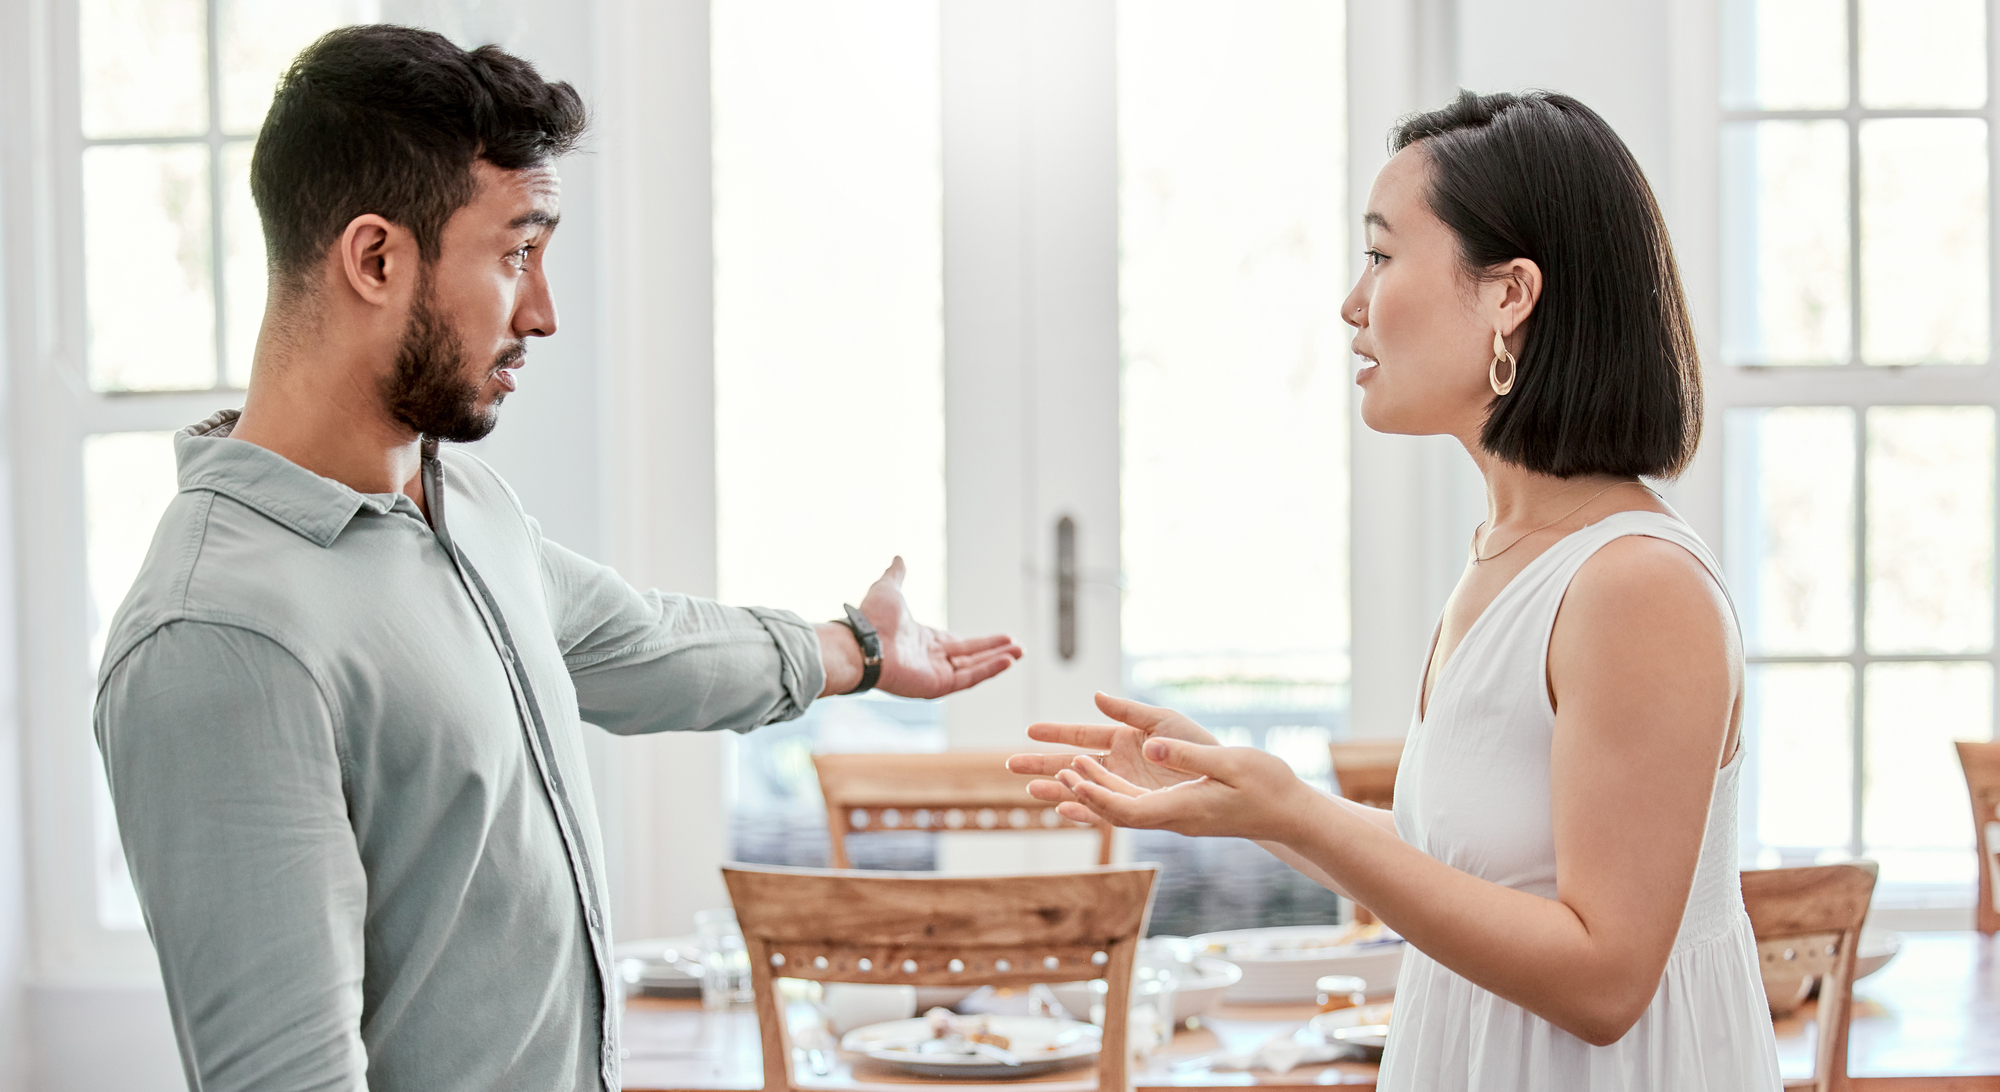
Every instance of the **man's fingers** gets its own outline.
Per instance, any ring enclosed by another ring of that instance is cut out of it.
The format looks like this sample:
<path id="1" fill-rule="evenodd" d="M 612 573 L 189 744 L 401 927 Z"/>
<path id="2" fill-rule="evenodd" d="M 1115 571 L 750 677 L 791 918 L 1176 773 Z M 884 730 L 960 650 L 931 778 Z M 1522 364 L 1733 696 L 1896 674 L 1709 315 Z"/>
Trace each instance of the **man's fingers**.
<path id="1" fill-rule="evenodd" d="M 1013 648 L 1019 655 L 1019 648 L 1006 634 L 995 634 L 969 638 L 956 638 L 949 635 L 940 633 L 939 646 L 948 657 L 955 657 L 973 655 L 996 649 Z"/>
<path id="2" fill-rule="evenodd" d="M 1039 742 L 1080 748 L 1095 751 L 1107 751 L 1114 745 L 1120 732 L 1127 729 L 1104 725 L 1088 725 L 1065 723 L 1040 722 L 1028 726 L 1027 733 L 1029 738 Z"/>
<path id="3" fill-rule="evenodd" d="M 997 675 L 1014 664 L 1014 657 L 1003 655 L 994 655 L 968 666 L 956 669 L 953 676 L 953 685 L 955 689 L 962 690 Z"/>

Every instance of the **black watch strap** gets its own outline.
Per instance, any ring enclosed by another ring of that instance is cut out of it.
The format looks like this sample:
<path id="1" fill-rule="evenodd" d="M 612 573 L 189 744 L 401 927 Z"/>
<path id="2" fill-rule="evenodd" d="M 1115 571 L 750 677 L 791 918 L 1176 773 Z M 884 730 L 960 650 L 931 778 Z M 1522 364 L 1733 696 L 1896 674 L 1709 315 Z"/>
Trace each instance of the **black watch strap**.
<path id="1" fill-rule="evenodd" d="M 845 619 L 839 620 L 855 634 L 863 659 L 863 668 L 860 682 L 847 694 L 859 694 L 874 688 L 879 680 L 883 660 L 881 639 L 875 627 L 860 610 L 851 605 L 843 604 Z"/>

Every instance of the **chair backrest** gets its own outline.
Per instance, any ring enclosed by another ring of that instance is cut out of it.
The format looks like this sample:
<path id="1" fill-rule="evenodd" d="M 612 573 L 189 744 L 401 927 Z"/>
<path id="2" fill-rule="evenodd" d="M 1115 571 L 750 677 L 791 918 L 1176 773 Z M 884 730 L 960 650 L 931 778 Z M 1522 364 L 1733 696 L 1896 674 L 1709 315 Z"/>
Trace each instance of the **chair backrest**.
<path id="1" fill-rule="evenodd" d="M 1981 933 L 1990 934 L 2000 931 L 2000 742 L 1957 741 L 1956 748 L 1966 779 L 1973 810 L 1975 845 L 1979 863 L 1975 926 Z"/>
<path id="2" fill-rule="evenodd" d="M 1330 744 L 1333 773 L 1339 794 L 1346 798 L 1372 807 L 1389 808 L 1393 803 L 1394 786 L 1403 749 L 1403 740 L 1393 739 L 1340 742 Z"/>
<path id="3" fill-rule="evenodd" d="M 1340 796 L 1371 807 L 1387 809 L 1393 806 L 1394 787 L 1404 744 L 1400 739 L 1338 742 L 1329 743 L 1335 787 Z M 1354 920 L 1361 923 L 1373 922 L 1375 918 L 1367 908 L 1355 903 Z"/>
<path id="4" fill-rule="evenodd" d="M 1010 752 L 948 752 L 921 754 L 825 754 L 812 756 L 827 807 L 832 867 L 852 868 L 845 844 L 848 834 L 890 831 L 1030 831 L 1096 829 L 1099 834 L 1098 865 L 1110 864 L 1113 832 L 1109 825 L 1079 823 L 1063 818 L 1053 805 L 1028 796 L 1025 789 L 1032 777 L 1009 772 L 1005 764 Z"/>
<path id="5" fill-rule="evenodd" d="M 1128 1086 L 1126 1046 L 1130 985 L 1135 954 L 1150 908 L 1157 868 L 1144 864 L 1072 873 L 978 876 L 724 866 L 723 871 L 750 961 L 762 1046 L 766 1092 L 785 1092 L 794 1085 L 775 982 L 779 976 L 825 981 L 947 986 L 971 983 L 1023 987 L 1033 983 L 1105 979 L 1108 987 L 1098 1071 L 1100 1091 L 1123 1092 Z"/>
<path id="6" fill-rule="evenodd" d="M 1763 966 L 1786 968 L 1801 975 L 1819 975 L 1817 1055 L 1812 1086 L 1820 1092 L 1838 1092 L 1847 1088 L 1847 1050 L 1854 970 L 1860 930 L 1867 914 L 1878 872 L 1872 860 L 1831 865 L 1744 871 L 1741 875 L 1743 896 Z"/>

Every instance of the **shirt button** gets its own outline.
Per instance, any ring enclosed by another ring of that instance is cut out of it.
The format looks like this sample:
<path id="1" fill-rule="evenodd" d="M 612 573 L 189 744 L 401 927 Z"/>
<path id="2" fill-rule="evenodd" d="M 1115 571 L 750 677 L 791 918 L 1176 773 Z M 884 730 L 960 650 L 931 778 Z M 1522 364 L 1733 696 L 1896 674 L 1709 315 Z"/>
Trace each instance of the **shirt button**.
<path id="1" fill-rule="evenodd" d="M 510 663 L 514 662 L 515 657 L 511 648 L 506 646 L 502 646 L 501 651 L 501 657 L 504 662 Z"/>
<path id="2" fill-rule="evenodd" d="M 587 912 L 587 919 L 591 928 L 596 929 L 601 928 L 601 916 L 599 910 L 594 906 L 590 906 Z"/>

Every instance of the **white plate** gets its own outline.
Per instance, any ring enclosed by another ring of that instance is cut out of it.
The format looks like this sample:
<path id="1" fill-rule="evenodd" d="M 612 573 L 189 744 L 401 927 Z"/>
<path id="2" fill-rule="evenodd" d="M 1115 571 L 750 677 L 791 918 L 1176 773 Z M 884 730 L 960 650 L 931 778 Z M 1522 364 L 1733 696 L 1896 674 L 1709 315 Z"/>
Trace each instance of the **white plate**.
<path id="1" fill-rule="evenodd" d="M 1334 937 L 1346 927 L 1331 925 L 1235 930 L 1205 934 L 1191 938 L 1200 954 L 1224 959 L 1240 967 L 1243 978 L 1223 995 L 1229 1003 L 1276 1003 L 1313 1001 L 1318 978 L 1342 973 L 1364 979 L 1370 997 L 1392 994 L 1406 945 L 1399 939 L 1333 947 L 1315 947 L 1310 942 L 1317 937 Z"/>
<path id="2" fill-rule="evenodd" d="M 920 1053 L 907 1044 L 932 1038 L 929 1022 L 921 1017 L 871 1025 L 851 1031 L 841 1039 L 841 1048 L 919 1075 L 935 1077 L 978 1079 L 1030 1075 L 1098 1055 L 1102 1033 L 1091 1024 L 1038 1017 L 993 1015 L 984 1018 L 990 1030 L 1010 1040 L 1007 1049 L 1022 1059 L 1021 1066 L 1008 1066 L 982 1054 Z"/>
<path id="3" fill-rule="evenodd" d="M 1386 1034 L 1363 1034 L 1335 1035 L 1337 1030 L 1385 1026 L 1390 1023 L 1393 1004 L 1374 1004 L 1322 1013 L 1310 1020 L 1309 1028 L 1329 1043 L 1342 1043 L 1378 1053 L 1386 1045 Z"/>

